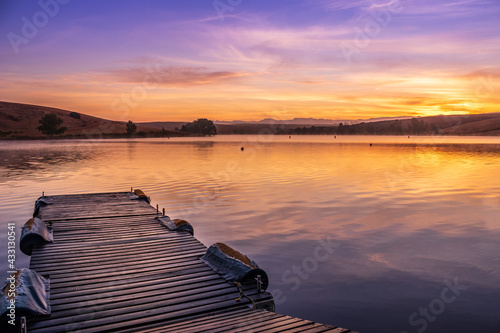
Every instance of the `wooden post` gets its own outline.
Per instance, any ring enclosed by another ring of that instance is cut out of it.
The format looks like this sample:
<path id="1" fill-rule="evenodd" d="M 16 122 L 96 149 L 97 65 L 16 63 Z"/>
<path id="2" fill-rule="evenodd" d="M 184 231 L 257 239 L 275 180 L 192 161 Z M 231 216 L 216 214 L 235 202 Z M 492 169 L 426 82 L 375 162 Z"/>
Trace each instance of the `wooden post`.
<path id="1" fill-rule="evenodd" d="M 20 320 L 20 328 L 19 332 L 23 333 L 27 333 L 27 328 L 26 317 L 24 316 L 22 316 Z"/>

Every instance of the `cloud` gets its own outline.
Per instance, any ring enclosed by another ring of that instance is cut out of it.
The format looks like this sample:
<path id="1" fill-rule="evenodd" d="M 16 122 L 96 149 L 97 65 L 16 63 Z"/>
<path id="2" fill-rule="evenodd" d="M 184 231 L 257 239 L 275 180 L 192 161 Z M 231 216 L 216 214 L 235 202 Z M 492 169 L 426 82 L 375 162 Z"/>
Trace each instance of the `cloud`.
<path id="1" fill-rule="evenodd" d="M 446 109 L 452 106 L 461 105 L 467 101 L 463 99 L 443 98 L 435 98 L 428 96 L 427 97 L 421 96 L 423 97 L 417 96 L 419 97 L 411 97 L 399 99 L 396 99 L 392 102 L 396 105 L 411 106 L 438 106 Z"/>
<path id="2" fill-rule="evenodd" d="M 318 85 L 328 83 L 325 81 L 307 80 L 297 80 L 296 82 L 303 84 L 310 85 Z"/>
<path id="3" fill-rule="evenodd" d="M 342 0 L 336 1 L 326 0 L 322 0 L 318 3 L 324 8 L 331 11 L 347 10 L 352 9 L 360 9 L 365 10 L 386 7 L 399 3 L 404 7 L 410 9 L 409 12 L 413 14 L 435 14 L 437 15 L 456 11 L 463 13 L 472 7 L 477 7 L 477 8 L 491 5 L 492 6 L 496 5 L 496 1 L 492 0 L 458 0 L 454 1 L 444 0 L 364 0 Z M 318 1 L 314 0 L 317 5 Z"/>
<path id="4" fill-rule="evenodd" d="M 147 66 L 119 69 L 111 70 L 98 74 L 106 79 L 121 83 L 141 83 L 147 81 L 153 82 L 161 86 L 180 86 L 178 87 L 197 85 L 204 85 L 221 84 L 235 81 L 243 77 L 255 75 L 252 73 L 233 71 L 212 71 L 202 67 L 161 66 L 160 64 L 155 66 Z"/>
<path id="5" fill-rule="evenodd" d="M 483 70 L 479 70 L 467 73 L 458 77 L 461 79 L 467 80 L 471 80 L 475 81 L 481 79 L 492 80 L 496 81 L 495 82 L 500 80 L 500 71 L 497 70 L 499 69 L 492 69 L 488 70 L 484 69 Z"/>
<path id="6" fill-rule="evenodd" d="M 470 17 L 473 12 L 475 16 L 481 14 L 485 14 L 491 12 L 491 6 L 497 7 L 496 1 L 490 0 L 459 0 L 455 1 L 435 0 L 400 0 L 404 8 L 404 16 L 418 16 L 422 18 L 438 18 L 442 19 L 446 17 L 458 18 L 459 17 Z"/>
<path id="7" fill-rule="evenodd" d="M 345 10 L 355 8 L 364 7 L 368 7 L 372 5 L 372 2 L 369 0 L 356 0 L 348 1 L 350 0 L 342 1 L 337 1 L 324 0 L 320 1 L 320 3 L 323 7 L 327 9 L 332 11 Z"/>

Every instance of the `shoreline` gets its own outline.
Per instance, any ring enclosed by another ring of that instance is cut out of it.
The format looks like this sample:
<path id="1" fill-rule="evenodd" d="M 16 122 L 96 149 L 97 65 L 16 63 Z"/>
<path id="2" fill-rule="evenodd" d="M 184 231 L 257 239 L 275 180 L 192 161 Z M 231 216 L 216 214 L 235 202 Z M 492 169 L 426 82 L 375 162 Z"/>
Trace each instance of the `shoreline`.
<path id="1" fill-rule="evenodd" d="M 338 138 L 347 137 L 406 137 L 410 138 L 417 137 L 485 137 L 500 138 L 500 135 L 482 134 L 477 133 L 472 135 L 461 134 L 443 134 L 445 133 L 423 135 L 407 134 L 297 134 L 267 133 L 263 134 L 257 133 L 251 133 L 239 134 L 236 133 L 232 134 L 218 134 L 214 136 L 185 135 L 155 136 L 153 135 L 137 136 L 130 137 L 105 134 L 103 135 L 89 136 L 75 135 L 51 137 L 42 136 L 38 137 L 0 137 L 0 141 L 54 141 L 71 140 L 80 141 L 84 140 L 88 141 L 105 140 L 141 139 L 160 139 L 181 138 L 201 138 L 218 137 L 239 136 L 243 137 L 248 136 L 260 136 L 297 137 L 340 137 Z"/>

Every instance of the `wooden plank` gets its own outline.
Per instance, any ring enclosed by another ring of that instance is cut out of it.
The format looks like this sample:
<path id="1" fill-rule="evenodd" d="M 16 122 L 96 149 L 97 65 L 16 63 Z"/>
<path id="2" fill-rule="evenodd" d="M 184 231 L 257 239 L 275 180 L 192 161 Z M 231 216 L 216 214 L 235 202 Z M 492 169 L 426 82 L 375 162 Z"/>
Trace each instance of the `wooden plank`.
<path id="1" fill-rule="evenodd" d="M 215 320 L 206 320 L 203 322 L 196 325 L 184 325 L 176 330 L 168 329 L 168 332 L 186 333 L 209 332 L 223 331 L 228 332 L 236 328 L 240 333 L 243 327 L 247 332 L 251 331 L 252 323 L 265 320 L 267 322 L 271 322 L 273 318 L 272 314 L 251 311 L 254 312 L 243 315 L 228 317 L 214 321 Z"/>
<path id="2" fill-rule="evenodd" d="M 248 323 L 254 323 L 257 321 L 270 320 L 273 314 L 254 311 L 252 311 L 243 315 L 239 313 L 235 316 L 230 316 L 226 315 L 224 318 L 215 320 L 208 320 L 206 319 L 201 323 L 194 325 L 190 325 L 184 324 L 182 327 L 175 331 L 169 330 L 175 332 L 195 333 L 200 331 L 204 332 L 208 332 L 215 327 L 217 327 L 217 329 L 226 331 L 233 328 L 238 327 L 245 327 L 248 332 L 248 328 L 252 325 Z"/>
<path id="3" fill-rule="evenodd" d="M 125 292 L 116 296 L 108 297 L 105 293 L 95 297 L 89 296 L 78 301 L 58 304 L 54 305 L 53 310 L 56 314 L 50 317 L 53 319 L 63 317 L 73 317 L 82 313 L 81 309 L 88 308 L 93 309 L 97 308 L 100 312 L 104 312 L 104 315 L 108 314 L 125 313 L 136 311 L 146 311 L 151 308 L 151 303 L 154 302 L 156 306 L 172 306 L 177 304 L 186 303 L 186 299 L 193 300 L 205 298 L 209 295 L 224 295 L 228 293 L 226 281 L 212 280 L 209 282 L 199 283 L 192 286 L 183 285 L 176 287 L 169 286 L 168 290 L 157 288 L 153 290 L 133 290 L 129 293 Z"/>
<path id="4" fill-rule="evenodd" d="M 48 196 L 53 200 L 53 204 L 42 206 L 40 210 L 40 217 L 46 220 L 70 220 L 84 217 L 86 218 L 120 216 L 146 214 L 156 213 L 156 210 L 143 200 L 131 200 L 128 192 L 122 192 L 118 193 L 112 193 L 93 195 L 94 194 L 69 196 Z"/>
<path id="5" fill-rule="evenodd" d="M 80 260 L 65 263 L 61 262 L 58 266 L 57 262 L 50 265 L 44 265 L 41 263 L 38 265 L 32 265 L 33 269 L 39 269 L 45 271 L 50 271 L 50 274 L 56 274 L 59 272 L 71 272 L 101 269 L 105 269 L 111 267 L 116 267 L 116 265 L 138 264 L 148 264 L 158 262 L 164 262 L 167 260 L 175 260 L 190 257 L 200 257 L 206 252 L 198 248 L 192 248 L 185 245 L 174 250 L 160 252 L 158 258 L 151 258 L 151 255 L 144 255 L 138 254 L 131 256 L 124 252 L 124 256 L 120 257 L 105 258 L 101 260 L 95 259 L 97 256 L 88 256 L 92 259 L 84 260 Z"/>
<path id="6" fill-rule="evenodd" d="M 62 250 L 48 254 L 43 254 L 37 253 L 32 259 L 33 263 L 41 262 L 49 264 L 55 262 L 67 260 L 70 258 L 77 260 L 90 257 L 96 257 L 100 254 L 105 258 L 111 258 L 129 254 L 137 255 L 144 254 L 154 255 L 156 253 L 163 253 L 177 246 L 188 246 L 198 248 L 204 247 L 192 239 L 183 240 L 181 239 L 163 239 L 155 243 L 147 242 L 129 242 L 120 247 L 120 251 L 115 252 L 113 246 L 110 251 L 105 251 L 101 248 L 89 248 L 85 246 L 80 248 L 74 248 L 70 253 L 66 250 Z"/>
<path id="7" fill-rule="evenodd" d="M 211 272 L 210 268 L 200 262 L 198 265 L 193 265 L 187 268 L 165 269 L 157 269 L 153 271 L 142 271 L 138 273 L 121 276 L 108 277 L 90 281 L 87 283 L 83 283 L 86 281 L 79 281 L 78 285 L 73 282 L 60 282 L 53 285 L 51 283 L 51 295 L 54 293 L 69 293 L 89 291 L 104 287 L 110 288 L 114 287 L 118 288 L 119 287 L 140 279 L 140 281 L 149 281 L 156 278 L 166 277 L 171 278 L 183 278 L 192 274 L 206 274 L 206 272 Z"/>
<path id="8" fill-rule="evenodd" d="M 53 288 L 51 282 L 51 290 L 59 289 L 63 289 L 64 291 L 92 289 L 95 286 L 112 284 L 118 284 L 122 281 L 128 281 L 131 279 L 142 279 L 146 276 L 157 274 L 161 274 L 163 276 L 168 276 L 172 277 L 177 276 L 182 276 L 184 272 L 206 269 L 207 267 L 203 262 L 197 262 L 193 264 L 189 264 L 182 263 L 177 265 L 177 267 L 172 267 L 160 268 L 156 267 L 138 271 L 123 271 L 119 274 L 108 276 L 107 275 L 98 277 L 93 279 L 64 279 L 55 282 Z"/>
<path id="9" fill-rule="evenodd" d="M 203 331 L 207 333 L 226 332 L 241 332 L 242 329 L 252 332 L 258 329 L 267 328 L 265 329 L 270 329 L 277 326 L 281 326 L 289 323 L 291 319 L 286 317 L 278 316 L 271 314 L 266 315 L 259 312 L 259 316 L 250 321 L 246 318 L 232 322 L 226 324 L 228 325 L 221 326 L 216 323 L 206 327 Z"/>
<path id="10" fill-rule="evenodd" d="M 83 300 L 87 300 L 89 296 L 96 294 L 103 295 L 103 297 L 116 297 L 131 294 L 135 295 L 139 292 L 141 293 L 141 297 L 144 297 L 143 292 L 154 290 L 161 290 L 167 288 L 172 288 L 181 287 L 194 289 L 198 286 L 206 285 L 208 286 L 215 283 L 221 283 L 217 280 L 219 276 L 209 275 L 204 275 L 191 279 L 183 277 L 180 279 L 175 280 L 167 278 L 152 280 L 126 284 L 121 288 L 116 288 L 113 290 L 108 289 L 106 290 L 98 289 L 100 290 L 92 290 L 71 295 L 66 294 L 63 296 L 53 295 L 57 297 L 51 297 L 51 305 L 55 305 L 78 302 Z M 168 291 L 174 291 L 174 289 Z"/>
<path id="11" fill-rule="evenodd" d="M 204 251 L 199 249 L 182 246 L 183 251 L 178 249 L 174 251 L 162 251 L 154 254 L 154 256 L 159 258 L 151 259 L 152 255 L 130 252 L 124 252 L 122 257 L 118 257 L 104 258 L 100 261 L 94 260 L 95 256 L 90 256 L 91 259 L 85 259 L 86 257 L 82 259 L 76 259 L 72 262 L 69 258 L 62 260 L 59 266 L 56 262 L 53 262 L 49 265 L 43 265 L 43 262 L 37 262 L 31 265 L 31 268 L 37 270 L 37 269 L 56 272 L 62 270 L 69 270 L 78 268 L 91 270 L 97 267 L 107 265 L 112 265 L 148 262 L 150 263 L 155 262 L 163 262 L 170 259 L 174 260 L 180 258 L 194 257 L 199 258 L 203 255 Z"/>
<path id="12" fill-rule="evenodd" d="M 113 239 L 107 240 L 102 240 L 98 242 L 91 241 L 85 242 L 76 242 L 72 245 L 51 243 L 43 243 L 34 245 L 32 249 L 38 248 L 43 249 L 42 253 L 44 254 L 48 253 L 50 254 L 63 251 L 78 251 L 76 250 L 86 251 L 99 250 L 116 249 L 118 245 L 122 245 L 136 243 L 133 245 L 144 245 L 139 243 L 148 243 L 165 241 L 177 237 L 181 237 L 186 235 L 189 239 L 190 235 L 186 233 L 175 233 L 160 233 L 154 236 L 132 238 L 128 239 L 126 243 L 124 243 L 124 239 L 117 240 Z M 38 251 L 35 251 L 34 256 L 36 256 Z"/>
<path id="13" fill-rule="evenodd" d="M 97 242 L 88 242 L 84 244 L 72 245 L 63 245 L 55 243 L 41 243 L 33 245 L 33 249 L 39 249 L 39 251 L 34 251 L 31 257 L 36 258 L 49 254 L 57 254 L 66 253 L 69 251 L 77 253 L 100 252 L 116 249 L 116 245 L 119 244 L 125 248 L 130 247 L 155 245 L 170 241 L 171 240 L 176 240 L 183 237 L 190 238 L 191 235 L 184 233 L 175 233 L 171 233 L 163 234 L 156 237 L 141 238 L 133 239 L 125 243 L 112 240 Z"/>
<path id="14" fill-rule="evenodd" d="M 305 330 L 299 332 L 304 333 L 316 333 L 333 332 L 331 331 L 337 328 L 332 327 L 329 328 L 328 326 L 322 324 L 315 324 L 314 327 L 305 329 Z M 345 330 L 347 331 L 341 331 L 344 332 L 349 332 L 349 330 Z"/>
<path id="15" fill-rule="evenodd" d="M 40 263 L 49 266 L 54 263 L 78 261 L 83 261 L 88 262 L 99 261 L 99 258 L 110 259 L 130 255 L 138 256 L 145 255 L 143 256 L 159 255 L 169 253 L 171 248 L 175 248 L 176 246 L 180 246 L 193 248 L 194 247 L 198 248 L 203 247 L 193 240 L 168 239 L 153 243 L 148 242 L 148 244 L 142 243 L 137 246 L 137 243 L 128 244 L 127 246 L 120 247 L 120 251 L 115 252 L 111 251 L 103 252 L 102 249 L 97 249 L 84 247 L 78 250 L 74 249 L 70 253 L 66 250 L 62 250 L 58 253 L 53 253 L 44 255 L 38 254 L 31 259 L 31 263 L 34 264 Z"/>
<path id="16" fill-rule="evenodd" d="M 144 208 L 139 210 L 133 207 L 123 207 L 123 209 L 117 209 L 114 211 L 93 211 L 86 214 L 78 214 L 73 211 L 73 209 L 68 209 L 68 211 L 59 213 L 57 216 L 55 212 L 51 213 L 50 211 L 45 214 L 41 214 L 40 217 L 45 221 L 57 221 L 64 220 L 69 222 L 70 221 L 78 219 L 82 219 L 109 218 L 113 218 L 117 216 L 127 217 L 131 217 L 147 215 L 156 215 L 156 211 L 152 211 L 149 209 Z"/>
<path id="17" fill-rule="evenodd" d="M 80 274 L 72 274 L 65 276 L 51 276 L 51 281 L 60 282 L 58 281 L 71 282 L 80 281 L 82 285 L 87 283 L 87 280 L 96 279 L 106 278 L 111 277 L 122 277 L 129 274 L 136 274 L 140 272 L 149 271 L 155 271 L 161 269 L 165 269 L 173 271 L 179 271 L 183 269 L 183 268 L 196 266 L 198 264 L 203 265 L 204 263 L 199 260 L 194 260 L 192 261 L 183 261 L 172 263 L 168 263 L 160 265 L 148 267 L 135 266 L 130 268 L 128 266 L 127 268 L 115 267 L 120 271 L 113 271 L 97 273 L 92 275 L 86 275 L 84 280 Z"/>
<path id="18" fill-rule="evenodd" d="M 181 332 L 185 332 L 182 330 L 195 327 L 206 322 L 216 322 L 227 318 L 230 319 L 235 317 L 244 316 L 250 312 L 259 315 L 259 310 L 254 310 L 247 307 L 235 307 L 233 308 L 213 311 L 208 314 L 201 314 L 190 316 L 189 319 L 173 319 L 166 323 L 162 322 L 144 325 L 139 329 L 143 333 L 153 332 L 156 333 L 166 332 L 170 333 Z M 126 333 L 137 333 L 137 328 L 133 329 L 125 329 L 120 332 Z"/>
<path id="19" fill-rule="evenodd" d="M 95 275 L 107 270 L 111 270 L 118 267 L 122 270 L 128 269 L 129 270 L 140 270 L 146 267 L 154 267 L 158 264 L 161 264 L 165 262 L 162 257 L 157 259 L 152 259 L 144 260 L 141 262 L 125 262 L 117 261 L 111 264 L 88 266 L 80 268 L 80 267 L 62 270 L 56 270 L 48 268 L 46 269 L 41 268 L 37 271 L 43 275 L 50 275 L 55 280 L 70 277 L 81 276 L 83 273 L 90 277 L 94 277 Z M 195 252 L 193 253 L 174 257 L 169 263 L 181 263 L 188 260 L 197 260 L 200 256 L 200 252 Z"/>
<path id="20" fill-rule="evenodd" d="M 286 321 L 282 322 L 278 322 L 280 323 L 274 327 L 269 327 L 274 325 L 265 326 L 264 329 L 259 329 L 254 332 L 265 332 L 269 333 L 286 332 L 290 332 L 294 329 L 296 328 L 310 325 L 310 322 L 308 322 L 304 320 L 292 318 Z M 281 324 L 283 323 L 284 325 Z"/>
<path id="21" fill-rule="evenodd" d="M 232 306 L 235 302 L 234 300 L 240 293 L 228 293 L 227 289 L 213 292 L 208 292 L 202 295 L 193 295 L 178 299 L 173 303 L 170 301 L 159 302 L 155 304 L 150 303 L 124 308 L 119 308 L 103 311 L 98 307 L 94 308 L 90 307 L 82 310 L 79 314 L 72 316 L 71 321 L 79 323 L 79 329 L 83 330 L 92 328 L 95 332 L 96 326 L 101 330 L 112 330 L 133 325 L 141 325 L 156 320 L 166 320 L 182 316 L 188 316 L 198 312 L 202 312 Z M 64 317 L 43 321 L 35 322 L 31 329 L 44 328 L 54 329 L 58 327 L 61 328 L 67 323 L 69 317 Z M 240 304 L 247 304 L 250 302 L 245 300 Z M 49 329 L 44 332 L 51 332 Z"/>

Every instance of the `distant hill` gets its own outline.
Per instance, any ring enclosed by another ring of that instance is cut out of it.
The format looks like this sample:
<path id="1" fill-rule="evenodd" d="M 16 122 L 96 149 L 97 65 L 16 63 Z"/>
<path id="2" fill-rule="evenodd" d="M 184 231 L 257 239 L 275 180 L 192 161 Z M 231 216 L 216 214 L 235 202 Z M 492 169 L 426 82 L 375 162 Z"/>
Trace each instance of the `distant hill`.
<path id="1" fill-rule="evenodd" d="M 481 120 L 479 117 L 477 121 L 466 122 L 449 127 L 442 130 L 442 133 L 448 135 L 488 135 L 495 136 L 500 135 L 500 113 L 497 117 L 492 118 L 484 117 L 488 119 Z"/>
<path id="2" fill-rule="evenodd" d="M 287 134 L 349 134 L 372 135 L 478 135 L 494 136 L 500 135 L 500 113 L 488 113 L 490 114 L 416 117 L 374 118 L 366 120 L 323 120 L 316 122 L 312 119 L 296 118 L 291 121 L 280 121 L 268 119 L 258 122 L 217 122 L 218 134 L 255 134 L 264 133 Z"/>
<path id="3" fill-rule="evenodd" d="M 297 118 L 290 120 L 275 120 L 270 118 L 252 122 L 238 121 L 227 122 L 223 121 L 215 122 L 219 134 L 256 134 L 260 133 L 289 134 L 366 134 L 429 135 L 435 134 L 444 135 L 488 135 L 495 136 L 500 135 L 500 113 L 489 113 L 487 114 L 420 117 L 375 118 L 366 120 L 337 120 L 306 118 Z M 63 125 L 68 128 L 63 137 L 78 138 L 123 137 L 125 132 L 125 122 L 104 119 L 77 112 L 42 106 L 5 102 L 0 102 L 0 138 L 16 138 L 25 139 L 46 138 L 37 129 L 40 120 L 45 113 L 55 113 L 63 119 Z M 187 122 L 151 122 L 137 123 L 137 136 L 164 136 L 187 135 L 176 131 Z"/>
<path id="4" fill-rule="evenodd" d="M 235 125 L 239 126 L 244 125 L 277 125 L 290 126 L 288 125 L 303 126 L 311 125 L 318 126 L 336 126 L 341 123 L 350 125 L 359 123 L 364 122 L 375 122 L 387 120 L 406 119 L 411 119 L 412 117 L 404 116 L 406 117 L 389 117 L 364 119 L 351 120 L 353 119 L 337 119 L 307 118 L 296 118 L 289 120 L 279 120 L 271 118 L 266 118 L 259 121 L 243 121 L 239 120 L 229 121 L 214 121 L 218 125 Z"/>

